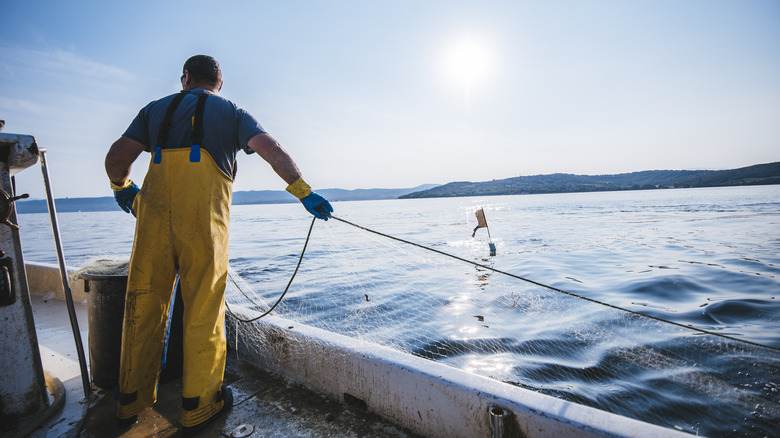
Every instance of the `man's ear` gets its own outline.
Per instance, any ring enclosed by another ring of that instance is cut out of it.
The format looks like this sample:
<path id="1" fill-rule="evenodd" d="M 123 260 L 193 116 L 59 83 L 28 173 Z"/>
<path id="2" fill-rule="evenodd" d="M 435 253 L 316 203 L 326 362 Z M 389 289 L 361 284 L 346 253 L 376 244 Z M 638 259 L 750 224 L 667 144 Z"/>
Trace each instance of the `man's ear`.
<path id="1" fill-rule="evenodd" d="M 181 84 L 183 89 L 187 89 L 186 88 L 188 84 L 191 80 L 191 75 L 189 71 L 185 70 L 183 73 L 183 79 L 181 80 Z"/>

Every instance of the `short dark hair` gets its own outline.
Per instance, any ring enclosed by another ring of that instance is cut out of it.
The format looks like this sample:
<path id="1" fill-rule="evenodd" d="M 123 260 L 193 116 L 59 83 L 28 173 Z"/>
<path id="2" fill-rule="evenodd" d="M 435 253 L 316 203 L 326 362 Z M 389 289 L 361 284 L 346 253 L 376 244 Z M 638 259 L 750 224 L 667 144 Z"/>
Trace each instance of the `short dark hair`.
<path id="1" fill-rule="evenodd" d="M 196 55 L 189 58 L 185 63 L 183 67 L 183 71 L 189 71 L 192 78 L 196 83 L 202 83 L 219 86 L 222 82 L 222 74 L 218 63 L 216 59 L 207 55 Z"/>

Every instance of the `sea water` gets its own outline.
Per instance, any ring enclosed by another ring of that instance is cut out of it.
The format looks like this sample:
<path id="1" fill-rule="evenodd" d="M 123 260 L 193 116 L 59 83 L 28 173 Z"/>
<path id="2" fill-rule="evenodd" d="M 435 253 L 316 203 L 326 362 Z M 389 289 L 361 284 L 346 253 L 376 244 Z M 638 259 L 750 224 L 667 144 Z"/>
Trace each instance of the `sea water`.
<path id="1" fill-rule="evenodd" d="M 379 233 L 375 234 L 334 219 L 316 222 L 299 273 L 276 312 L 302 322 L 382 344 L 513 384 L 650 422 L 708 436 L 777 436 L 780 408 L 780 186 L 743 187 L 350 202 L 333 202 L 335 216 Z M 264 301 L 273 302 L 285 288 L 299 258 L 311 220 L 299 204 L 232 206 L 230 264 Z M 67 264 L 76 268 L 91 258 L 109 255 L 128 257 L 132 247 L 134 219 L 123 212 L 59 213 L 60 228 Z M 48 214 L 19 215 L 25 260 L 56 263 Z M 484 208 L 489 228 L 476 230 L 475 210 Z M 488 241 L 496 244 L 497 254 L 490 256 Z"/>

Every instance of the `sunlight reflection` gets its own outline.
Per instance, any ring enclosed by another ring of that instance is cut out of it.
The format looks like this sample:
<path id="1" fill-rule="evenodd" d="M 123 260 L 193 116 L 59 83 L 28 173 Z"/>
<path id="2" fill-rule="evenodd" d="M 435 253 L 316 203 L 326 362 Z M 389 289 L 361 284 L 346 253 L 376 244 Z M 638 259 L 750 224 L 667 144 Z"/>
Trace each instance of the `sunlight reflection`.
<path id="1" fill-rule="evenodd" d="M 463 358 L 462 368 L 469 372 L 482 375 L 490 376 L 501 379 L 501 376 L 508 375 L 513 369 L 516 359 L 508 354 L 497 354 L 488 356 L 469 355 Z"/>

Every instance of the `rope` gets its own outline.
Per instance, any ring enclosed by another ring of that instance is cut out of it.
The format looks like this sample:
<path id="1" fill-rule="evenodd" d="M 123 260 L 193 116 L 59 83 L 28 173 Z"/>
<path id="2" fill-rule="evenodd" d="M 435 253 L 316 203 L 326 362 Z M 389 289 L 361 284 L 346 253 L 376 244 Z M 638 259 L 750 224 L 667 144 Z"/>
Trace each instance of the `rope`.
<path id="1" fill-rule="evenodd" d="M 240 322 L 245 323 L 252 322 L 264 317 L 272 312 L 281 302 L 288 291 L 299 269 L 309 242 L 312 231 L 316 218 L 313 217 L 300 255 L 295 269 L 286 287 L 275 303 L 265 312 L 259 316 L 249 319 L 244 319 L 239 317 L 230 311 L 229 307 L 226 300 L 226 307 L 229 314 Z M 259 307 L 259 305 L 249 298 L 243 290 L 239 287 L 239 291 L 251 302 L 257 307 Z"/>
<path id="2" fill-rule="evenodd" d="M 335 216 L 329 216 L 331 218 L 361 230 L 386 238 L 432 252 L 487 270 L 519 280 L 575 298 L 637 316 L 676 326 L 685 329 L 737 342 L 780 352 L 780 348 L 749 341 L 699 328 L 692 325 L 688 325 L 646 314 L 591 298 L 548 285 L 514 274 L 504 271 L 426 246 L 364 227 Z M 314 218 L 307 234 L 306 240 L 295 270 L 283 293 L 272 307 L 262 315 L 251 319 L 242 319 L 231 313 L 239 322 L 251 322 L 261 318 L 268 314 L 279 304 L 291 285 L 303 258 L 314 224 Z M 248 300 L 250 298 L 239 288 Z"/>
<path id="3" fill-rule="evenodd" d="M 599 305 L 628 313 L 633 315 L 648 318 L 660 322 L 669 324 L 701 333 L 715 336 L 733 341 L 769 349 L 780 352 L 780 348 L 749 341 L 695 327 L 696 326 L 683 324 L 632 310 L 573 293 L 551 286 L 514 274 L 496 269 L 492 267 L 469 260 L 432 248 L 383 233 L 364 227 L 331 215 L 331 218 L 365 231 L 393 240 L 443 255 L 468 264 L 529 283 L 544 288 L 563 294 Z"/>

